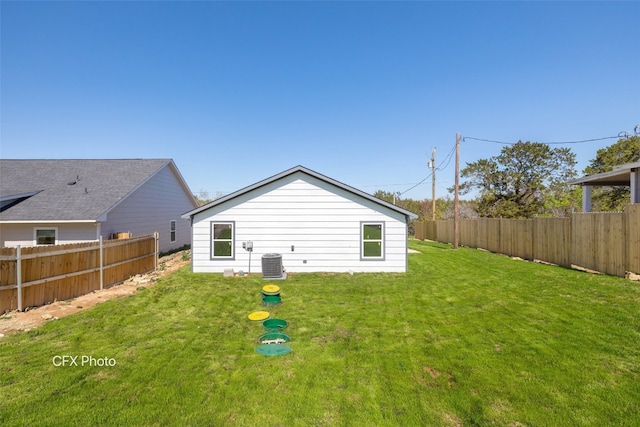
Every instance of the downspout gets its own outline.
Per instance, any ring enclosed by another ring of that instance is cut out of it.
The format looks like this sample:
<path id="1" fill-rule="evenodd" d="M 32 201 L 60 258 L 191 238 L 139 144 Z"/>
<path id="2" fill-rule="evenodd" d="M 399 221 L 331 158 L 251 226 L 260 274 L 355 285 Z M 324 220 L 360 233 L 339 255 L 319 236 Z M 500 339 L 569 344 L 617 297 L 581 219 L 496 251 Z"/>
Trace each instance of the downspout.
<path id="1" fill-rule="evenodd" d="M 405 254 L 405 273 L 409 272 L 408 271 L 409 264 L 408 243 L 409 234 L 408 233 L 410 217 L 407 215 L 405 215 L 405 240 L 404 238 L 405 246 L 404 252 Z"/>
<path id="2" fill-rule="evenodd" d="M 194 246 L 193 229 L 193 225 L 194 217 L 195 216 L 191 215 L 189 221 L 190 219 L 191 232 L 190 230 L 191 237 L 190 235 L 191 241 L 191 271 L 193 274 L 194 270 Z"/>
<path id="3" fill-rule="evenodd" d="M 591 212 L 592 208 L 592 186 L 590 185 L 584 185 L 583 183 L 582 190 L 582 212 Z"/>
<path id="4" fill-rule="evenodd" d="M 640 167 L 635 169 L 631 169 L 630 174 L 630 203 L 635 204 L 640 203 Z"/>

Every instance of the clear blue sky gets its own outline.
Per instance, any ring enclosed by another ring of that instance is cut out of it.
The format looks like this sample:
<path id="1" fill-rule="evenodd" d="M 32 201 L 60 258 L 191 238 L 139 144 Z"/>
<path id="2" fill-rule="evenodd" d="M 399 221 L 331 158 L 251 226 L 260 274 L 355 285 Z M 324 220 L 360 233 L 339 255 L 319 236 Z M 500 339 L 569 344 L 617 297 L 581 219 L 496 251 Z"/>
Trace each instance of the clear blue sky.
<path id="1" fill-rule="evenodd" d="M 1 2 L 1 158 L 173 158 L 192 191 L 226 194 L 299 164 L 371 193 L 378 189 L 403 192 L 429 175 L 427 164 L 433 146 L 437 148 L 437 196 L 444 196 L 454 181 L 454 162 L 442 163 L 454 147 L 456 131 L 464 136 L 503 141 L 575 141 L 631 133 L 640 120 L 640 39 L 638 28 L 640 2 L 85 2 Z M 461 144 L 461 165 L 498 154 L 503 145 L 467 140 Z M 577 155 L 579 173 L 595 156 L 597 149 L 615 143 L 616 139 L 568 145 Z M 402 196 L 419 199 L 432 197 L 430 179 Z"/>

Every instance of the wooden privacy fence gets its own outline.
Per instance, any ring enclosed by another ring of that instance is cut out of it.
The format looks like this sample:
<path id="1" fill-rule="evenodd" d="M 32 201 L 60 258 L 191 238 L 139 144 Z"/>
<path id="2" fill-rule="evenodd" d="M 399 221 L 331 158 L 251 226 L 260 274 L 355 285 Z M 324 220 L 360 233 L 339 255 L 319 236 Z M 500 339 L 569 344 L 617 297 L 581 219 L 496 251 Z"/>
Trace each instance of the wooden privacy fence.
<path id="1" fill-rule="evenodd" d="M 640 273 L 640 204 L 631 204 L 626 207 L 624 212 L 608 213 L 577 213 L 568 218 L 539 218 L 524 220 L 480 218 L 460 220 L 459 229 L 459 245 L 484 249 L 494 252 L 525 259 L 543 261 L 567 267 L 581 267 L 616 276 L 624 277 L 627 272 Z M 432 240 L 447 243 L 454 243 L 453 220 L 415 222 L 415 238 Z"/>
<path id="2" fill-rule="evenodd" d="M 26 307 L 39 306 L 58 300 L 65 300 L 116 285 L 135 275 L 148 272 L 157 269 L 158 239 L 157 234 L 127 239 L 63 245 L 8 248 L 0 248 L 0 313 L 17 309 L 21 311 Z"/>

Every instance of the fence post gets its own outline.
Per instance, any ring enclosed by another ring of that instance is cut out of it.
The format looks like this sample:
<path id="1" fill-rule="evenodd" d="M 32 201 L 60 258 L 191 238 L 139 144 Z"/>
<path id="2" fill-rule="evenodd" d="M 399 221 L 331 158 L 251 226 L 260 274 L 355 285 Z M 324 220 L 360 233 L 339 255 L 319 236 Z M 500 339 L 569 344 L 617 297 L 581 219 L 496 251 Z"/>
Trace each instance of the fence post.
<path id="1" fill-rule="evenodd" d="M 103 258 L 103 239 L 102 235 L 100 235 L 99 242 L 99 255 L 100 261 L 99 259 L 100 273 L 100 290 L 103 290 L 103 274 L 104 270 L 103 267 L 104 263 Z"/>
<path id="2" fill-rule="evenodd" d="M 155 231 L 154 236 L 154 240 L 155 238 L 154 245 L 154 271 L 157 271 L 158 267 L 159 244 L 159 233 Z"/>
<path id="3" fill-rule="evenodd" d="M 17 295 L 18 311 L 22 312 L 23 310 L 22 288 L 21 259 L 21 246 L 19 245 L 17 246 L 16 259 L 17 264 L 16 267 L 16 273 L 17 291 Z"/>

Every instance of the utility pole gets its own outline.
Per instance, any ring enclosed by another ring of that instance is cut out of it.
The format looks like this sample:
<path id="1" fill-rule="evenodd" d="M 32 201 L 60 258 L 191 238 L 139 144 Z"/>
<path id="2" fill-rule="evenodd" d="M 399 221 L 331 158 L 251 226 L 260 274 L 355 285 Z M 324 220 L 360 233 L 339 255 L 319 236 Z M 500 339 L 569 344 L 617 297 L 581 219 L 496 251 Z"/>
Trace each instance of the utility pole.
<path id="1" fill-rule="evenodd" d="M 430 166 L 432 170 L 432 220 L 435 221 L 436 219 L 436 191 L 435 158 L 435 154 L 436 150 L 434 146 L 432 149 L 432 155 L 430 163 Z"/>
<path id="2" fill-rule="evenodd" d="M 459 163 L 460 141 L 461 137 L 459 133 L 456 133 L 456 142 L 455 175 L 455 181 L 454 204 L 454 249 L 458 249 L 459 235 Z"/>

